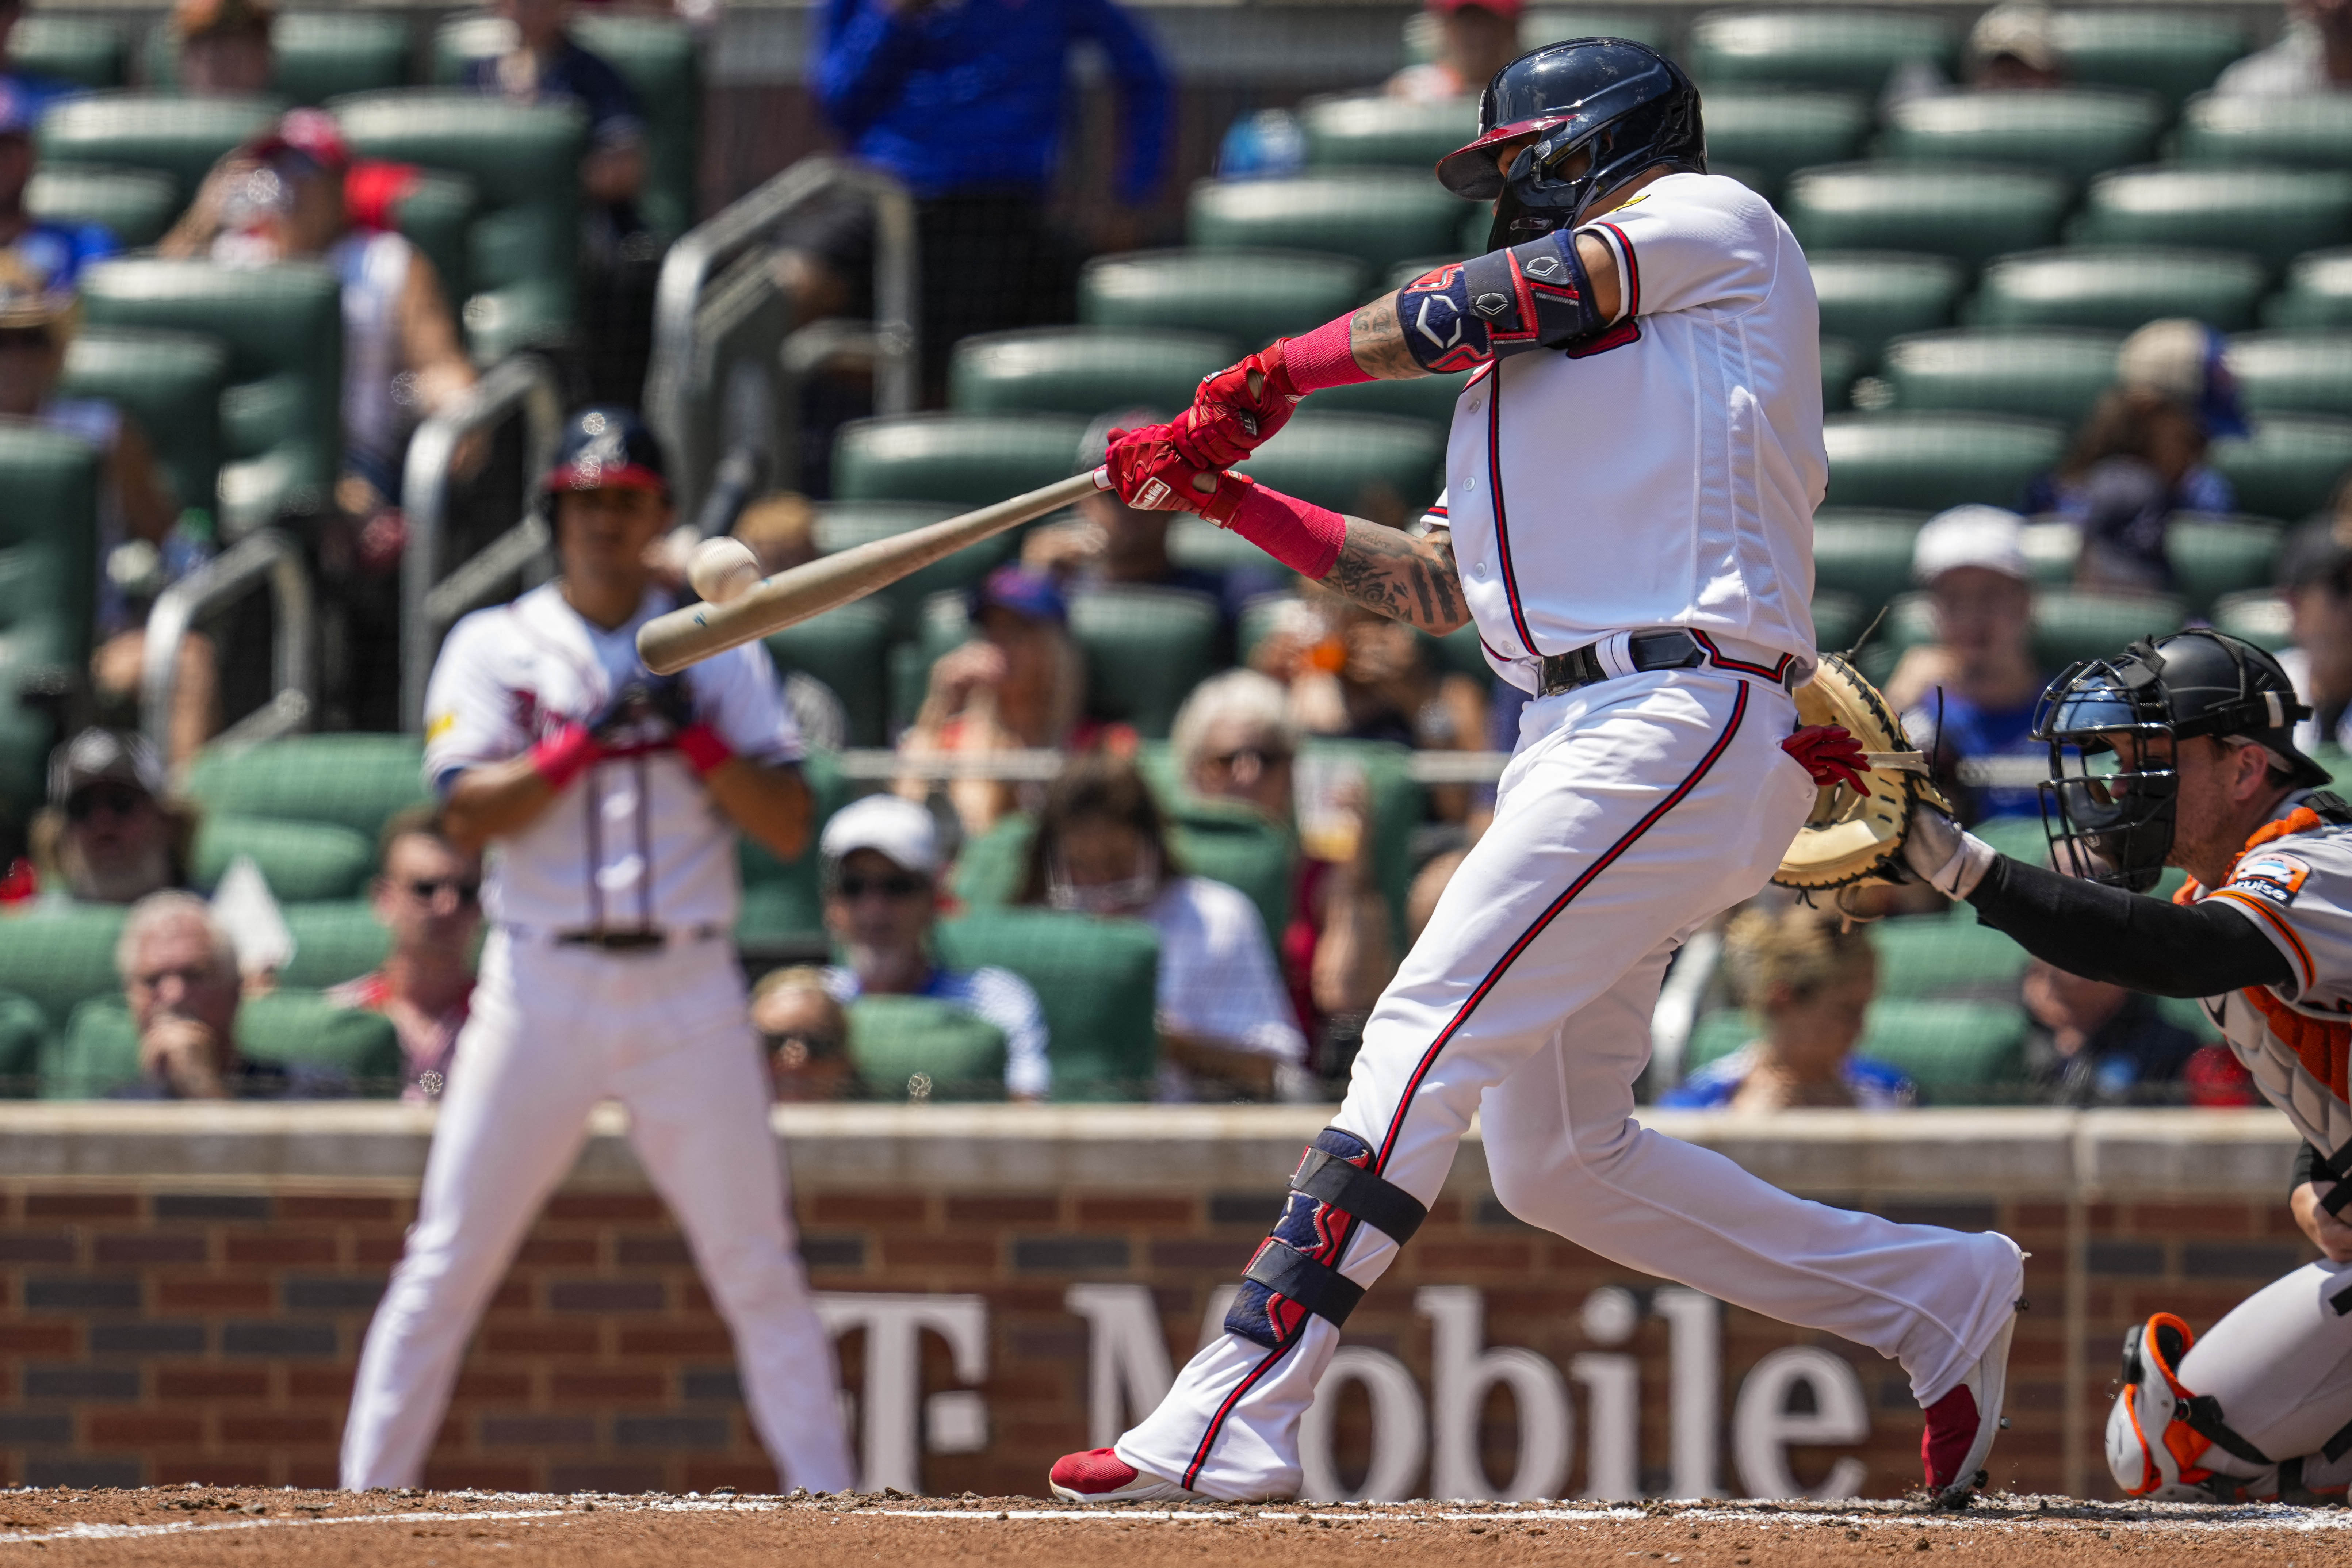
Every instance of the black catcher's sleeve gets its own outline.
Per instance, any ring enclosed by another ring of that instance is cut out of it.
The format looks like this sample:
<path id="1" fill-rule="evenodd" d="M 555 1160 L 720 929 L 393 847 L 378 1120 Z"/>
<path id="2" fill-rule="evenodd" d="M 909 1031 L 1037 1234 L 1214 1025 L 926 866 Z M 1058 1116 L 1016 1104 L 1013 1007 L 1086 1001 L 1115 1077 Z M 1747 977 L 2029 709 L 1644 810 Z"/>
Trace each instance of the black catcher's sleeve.
<path id="1" fill-rule="evenodd" d="M 2204 997 L 2246 987 L 2291 984 L 2295 977 L 2290 961 L 2249 919 L 2218 900 L 2183 906 L 2063 875 L 2003 856 L 1997 858 L 1968 899 L 1982 923 L 2005 932 L 2032 954 L 2069 973 L 2163 996 Z"/>

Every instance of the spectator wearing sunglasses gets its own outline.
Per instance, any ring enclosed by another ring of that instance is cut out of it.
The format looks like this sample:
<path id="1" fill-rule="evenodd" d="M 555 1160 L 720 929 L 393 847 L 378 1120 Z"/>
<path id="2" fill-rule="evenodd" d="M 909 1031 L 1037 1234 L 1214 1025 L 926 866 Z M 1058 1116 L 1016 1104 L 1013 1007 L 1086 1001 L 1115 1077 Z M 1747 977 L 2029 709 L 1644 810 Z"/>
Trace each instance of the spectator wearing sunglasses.
<path id="1" fill-rule="evenodd" d="M 32 848 L 45 902 L 130 905 L 156 891 L 185 887 L 188 847 L 194 829 L 194 815 L 167 797 L 162 763 L 151 745 L 140 735 L 93 728 L 83 731 L 52 754 L 47 806 L 32 824 Z"/>
<path id="2" fill-rule="evenodd" d="M 330 998 L 345 1006 L 383 1014 L 394 1024 L 402 1043 L 404 1060 L 403 1099 L 415 1103 L 437 1100 L 445 1090 L 459 1031 L 468 1017 L 482 918 L 480 855 L 461 850 L 447 838 L 436 808 L 421 806 L 394 815 L 380 835 L 380 872 L 373 887 L 373 912 L 391 935 L 391 949 L 382 967 L 331 989 Z"/>
<path id="3" fill-rule="evenodd" d="M 848 1024 L 845 1010 L 826 987 L 831 984 L 826 970 L 804 965 L 776 970 L 762 977 L 751 993 L 751 1022 L 761 1033 L 778 1100 L 793 1102 L 824 1101 L 847 1098 L 854 1086 L 854 1069 L 847 1052 Z"/>
<path id="4" fill-rule="evenodd" d="M 1051 1084 L 1047 1031 L 1036 994 L 1024 979 L 1003 968 L 951 971 L 935 962 L 929 940 L 937 917 L 939 858 L 936 826 L 926 808 L 893 795 L 878 795 L 859 800 L 831 817 L 820 837 L 826 928 L 847 962 L 825 970 L 827 990 L 845 1006 L 865 994 L 927 996 L 965 1008 L 1003 1033 L 1007 1044 L 1005 1089 L 1012 1100 L 1044 1100 Z"/>

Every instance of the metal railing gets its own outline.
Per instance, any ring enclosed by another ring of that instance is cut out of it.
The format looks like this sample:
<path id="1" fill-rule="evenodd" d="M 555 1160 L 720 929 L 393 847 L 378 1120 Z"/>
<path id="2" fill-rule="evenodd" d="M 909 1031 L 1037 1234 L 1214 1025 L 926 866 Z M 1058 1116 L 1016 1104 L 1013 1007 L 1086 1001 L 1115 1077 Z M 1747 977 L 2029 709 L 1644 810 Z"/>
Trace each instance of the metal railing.
<path id="1" fill-rule="evenodd" d="M 532 482 L 550 467 L 564 415 L 562 395 L 551 367 L 538 356 L 522 353 L 502 361 L 484 375 L 466 399 L 420 426 L 411 442 L 404 468 L 404 491 L 408 533 L 402 563 L 401 670 L 401 722 L 409 731 L 422 729 L 425 691 L 443 634 L 456 619 L 508 580 L 546 558 L 550 539 L 544 521 L 532 512 L 445 577 L 443 574 L 452 482 L 461 449 L 468 437 L 486 433 L 519 411 L 524 419 L 524 474 Z"/>
<path id="2" fill-rule="evenodd" d="M 1009 783 L 1049 782 L 1057 777 L 1076 753 L 1049 747 L 910 755 L 887 748 L 850 748 L 837 754 L 838 766 L 843 777 L 861 781 L 885 781 L 903 778 L 939 782 L 978 778 Z M 1472 784 L 1496 781 L 1510 761 L 1510 753 L 1499 752 L 1416 752 L 1406 761 L 1407 776 L 1423 784 Z"/>
<path id="3" fill-rule="evenodd" d="M 271 699 L 214 738 L 210 745 L 234 750 L 299 730 L 308 723 L 315 703 L 314 613 L 310 582 L 299 547 L 287 532 L 263 527 L 166 588 L 155 600 L 146 626 L 141 681 L 141 727 L 160 755 L 169 755 L 171 721 L 176 699 L 183 647 L 200 618 L 262 585 L 270 594 L 274 611 Z"/>
<path id="4" fill-rule="evenodd" d="M 656 289 L 653 347 L 644 397 L 646 416 L 667 450 L 678 515 L 706 526 L 704 503 L 722 462 L 740 454 L 757 462 L 769 483 L 790 486 L 797 482 L 797 407 L 799 384 L 830 355 L 851 349 L 872 353 L 875 363 L 875 405 L 877 415 L 912 413 L 919 398 L 916 294 L 919 265 L 912 199 L 896 178 L 868 165 L 823 154 L 803 159 L 677 239 L 665 258 Z M 793 301 L 776 262 L 782 225 L 819 198 L 845 196 L 869 202 L 875 210 L 874 319 L 870 326 L 831 320 L 793 329 Z"/>

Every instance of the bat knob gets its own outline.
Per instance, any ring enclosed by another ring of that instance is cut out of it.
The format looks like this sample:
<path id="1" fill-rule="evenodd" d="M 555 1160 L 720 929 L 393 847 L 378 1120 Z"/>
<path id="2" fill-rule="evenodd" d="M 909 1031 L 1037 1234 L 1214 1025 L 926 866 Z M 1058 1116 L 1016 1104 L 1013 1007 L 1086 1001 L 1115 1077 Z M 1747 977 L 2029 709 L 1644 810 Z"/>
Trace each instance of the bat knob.
<path id="1" fill-rule="evenodd" d="M 1093 484 L 1099 490 L 1110 490 L 1113 487 L 1108 465 L 1106 464 L 1094 468 L 1092 476 Z"/>

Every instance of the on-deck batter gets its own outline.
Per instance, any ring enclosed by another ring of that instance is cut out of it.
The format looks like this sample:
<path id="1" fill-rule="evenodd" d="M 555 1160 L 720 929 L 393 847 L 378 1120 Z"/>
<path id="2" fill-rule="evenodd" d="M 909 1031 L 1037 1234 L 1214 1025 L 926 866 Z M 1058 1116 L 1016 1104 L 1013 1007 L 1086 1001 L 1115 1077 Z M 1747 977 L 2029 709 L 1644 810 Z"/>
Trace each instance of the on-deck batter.
<path id="1" fill-rule="evenodd" d="M 1074 1499 L 1284 1496 L 1300 1485 L 1297 1426 L 1352 1305 L 1413 1232 L 1477 1112 L 1498 1197 L 1517 1215 L 1625 1265 L 1783 1320 L 1829 1331 L 1901 1360 L 1927 1414 L 1927 1483 L 1952 1503 L 1969 1495 L 1996 1429 L 2021 1264 L 2010 1239 L 1895 1223 L 1795 1199 L 1715 1154 L 1639 1128 L 1631 1118 L 1661 976 L 1685 933 L 1763 886 L 1833 769 L 1819 731 L 1798 736 L 1789 688 L 1812 667 L 1811 516 L 1825 488 L 1815 299 L 1803 255 L 1769 205 L 1732 180 L 1706 175 L 1696 91 L 1677 68 L 1641 45 L 1591 38 L 1538 49 L 1500 72 L 1482 104 L 1482 136 L 1438 166 L 1457 194 L 1500 197 L 1491 254 L 1437 270 L 1358 312 L 1211 377 L 1176 424 L 1126 436 L 1109 458 L 1123 500 L 1199 510 L 1357 601 L 1441 634 L 1473 619 L 1496 672 L 1532 694 L 1490 829 L 1471 851 L 1367 1026 L 1345 1104 L 1311 1148 L 1218 1340 L 1192 1359 L 1160 1407 L 1111 1448 L 1066 1457 L 1052 1472 L 1056 1494 Z M 1448 444 L 1446 492 L 1417 539 L 1284 497 L 1226 472 L 1315 388 L 1474 366 Z"/>
<path id="2" fill-rule="evenodd" d="M 681 1226 L 735 1342 L 747 1404 L 785 1485 L 839 1491 L 854 1480 L 837 1403 L 834 1352 L 809 1298 L 767 1110 L 769 1091 L 730 941 L 739 897 L 734 832 L 740 827 L 787 857 L 805 843 L 812 805 L 796 767 L 802 745 L 764 651 L 755 643 L 657 679 L 636 658 L 637 627 L 672 605 L 649 581 L 644 551 L 670 523 L 660 450 L 633 413 L 593 407 L 571 418 L 548 481 L 563 576 L 507 605 L 469 615 L 452 630 L 428 685 L 425 774 L 443 798 L 451 837 L 492 844 L 483 898 L 492 931 L 427 1162 L 417 1218 L 363 1347 L 341 1455 L 341 1483 L 350 1489 L 417 1485 L 469 1334 L 527 1226 L 580 1150 L 589 1110 L 608 1097 L 627 1107 L 632 1144 Z"/>

